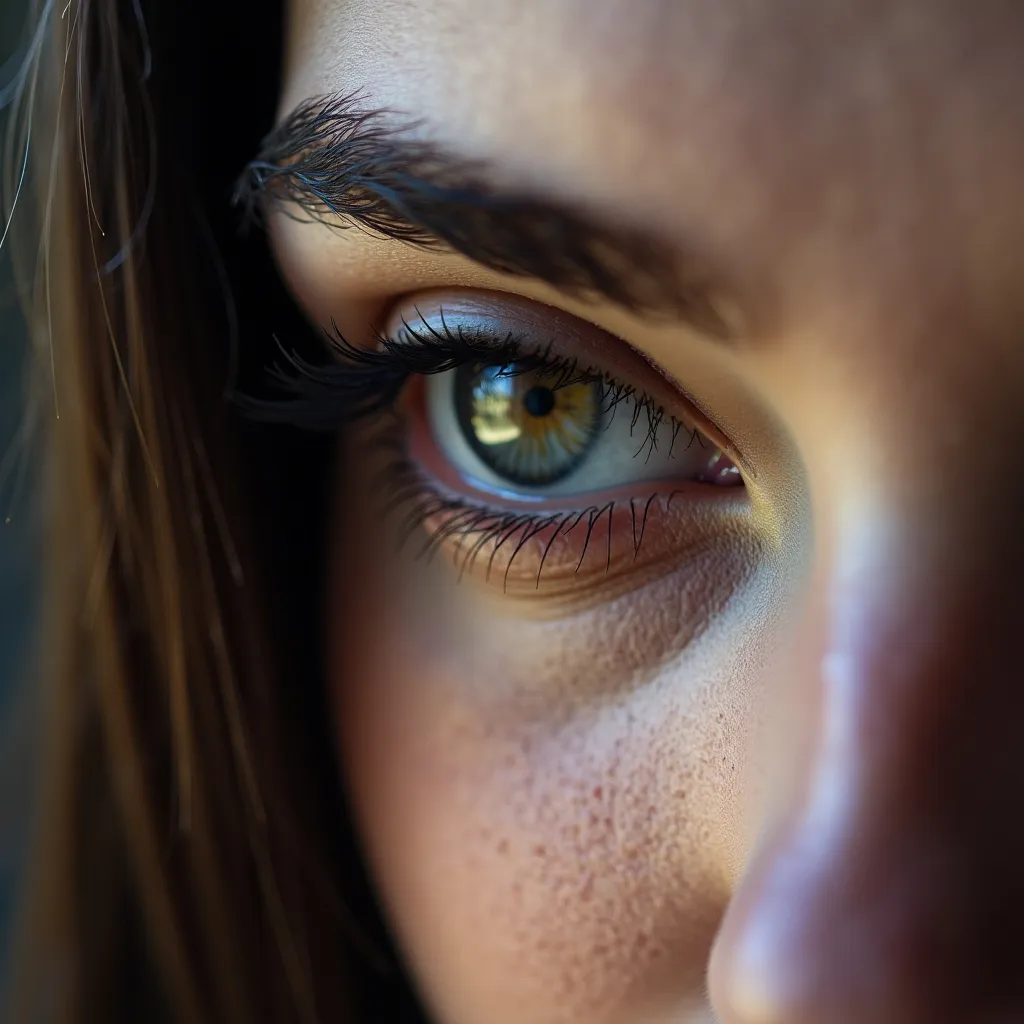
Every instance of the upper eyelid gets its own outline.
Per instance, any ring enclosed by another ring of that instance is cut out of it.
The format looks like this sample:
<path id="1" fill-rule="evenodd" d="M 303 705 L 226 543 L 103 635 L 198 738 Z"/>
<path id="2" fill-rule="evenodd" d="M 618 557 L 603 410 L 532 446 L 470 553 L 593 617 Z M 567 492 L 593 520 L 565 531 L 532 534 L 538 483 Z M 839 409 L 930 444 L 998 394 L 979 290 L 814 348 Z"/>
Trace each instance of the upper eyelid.
<path id="1" fill-rule="evenodd" d="M 622 359 L 601 353 L 591 356 L 591 365 L 610 380 L 623 384 L 625 376 L 638 376 L 642 382 L 636 389 L 637 397 L 648 400 L 655 408 L 682 406 L 686 413 L 681 418 L 685 426 L 698 429 L 740 466 L 748 480 L 755 481 L 757 474 L 744 453 L 718 426 L 712 414 L 681 384 L 667 375 L 642 352 L 625 341 L 563 310 L 551 306 L 549 314 L 556 322 L 554 331 L 546 332 L 547 340 L 538 346 L 542 348 L 550 341 L 552 349 L 580 346 L 587 335 L 601 335 L 602 343 L 617 342 L 637 363 L 627 371 L 619 365 L 607 370 L 605 365 L 622 363 Z M 393 306 L 385 321 L 397 322 L 404 329 L 409 327 L 399 299 Z M 492 299 L 494 309 L 504 306 L 516 307 L 529 300 L 503 294 Z M 477 314 L 481 318 L 512 319 L 514 314 L 489 309 L 485 316 Z M 424 314 L 421 301 L 410 306 L 426 327 L 428 314 Z M 575 336 L 575 340 L 563 341 L 559 337 L 558 320 L 564 324 L 563 334 Z M 432 311 L 440 319 L 445 304 L 440 301 Z M 530 351 L 530 347 L 520 341 L 521 350 Z M 445 314 L 445 321 L 452 316 L 450 311 Z M 515 332 L 505 331 L 506 336 L 513 336 Z"/>
<path id="2" fill-rule="evenodd" d="M 444 321 L 443 310 L 438 310 L 444 333 L 438 332 L 424 320 L 424 326 L 433 339 L 440 345 L 454 339 L 471 346 L 481 342 L 476 353 L 482 357 L 508 358 L 508 362 L 529 362 L 532 368 L 551 367 L 555 372 L 567 374 L 567 380 L 556 382 L 558 386 L 566 386 L 577 377 L 603 381 L 625 389 L 640 402 L 651 404 L 661 413 L 664 407 L 645 391 L 635 388 L 612 373 L 595 364 L 581 364 L 577 357 L 556 352 L 557 342 L 553 339 L 534 345 L 530 345 L 510 331 L 497 345 L 489 344 L 487 332 L 474 328 L 468 331 L 459 325 L 453 333 Z M 419 345 L 425 341 L 417 329 L 403 318 L 402 335 L 415 339 Z"/>

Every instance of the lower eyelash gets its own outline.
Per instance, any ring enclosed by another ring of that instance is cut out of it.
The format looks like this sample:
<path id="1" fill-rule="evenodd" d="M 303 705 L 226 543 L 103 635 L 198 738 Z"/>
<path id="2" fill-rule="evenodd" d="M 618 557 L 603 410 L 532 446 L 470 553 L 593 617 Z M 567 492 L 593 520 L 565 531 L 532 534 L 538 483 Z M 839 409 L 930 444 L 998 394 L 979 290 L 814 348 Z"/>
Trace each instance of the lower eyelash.
<path id="1" fill-rule="evenodd" d="M 412 507 L 403 518 L 400 530 L 400 543 L 403 547 L 414 534 L 439 514 L 451 513 L 446 523 L 428 532 L 425 542 L 415 556 L 430 561 L 447 541 L 456 540 L 454 558 L 459 581 L 475 567 L 482 551 L 491 546 L 483 581 L 491 582 L 495 558 L 509 542 L 515 545 L 504 569 L 503 590 L 507 591 L 509 574 L 516 559 L 530 540 L 546 529 L 554 527 L 538 566 L 535 583 L 538 589 L 548 553 L 559 536 L 568 534 L 586 520 L 586 533 L 577 567 L 581 567 L 601 518 L 608 515 L 606 571 L 611 567 L 611 518 L 616 502 L 612 501 L 600 506 L 592 505 L 580 510 L 547 514 L 492 510 L 457 498 L 446 498 L 426 480 L 418 466 L 406 457 L 401 464 L 391 466 L 391 487 L 417 479 L 420 487 L 420 496 L 412 500 Z M 473 543 L 463 552 L 462 542 L 471 538 Z"/>
<path id="2" fill-rule="evenodd" d="M 413 557 L 430 562 L 447 542 L 455 540 L 454 562 L 460 582 L 473 569 L 490 545 L 483 582 L 492 580 L 496 556 L 509 544 L 515 545 L 503 571 L 502 590 L 507 593 L 509 577 L 516 559 L 535 536 L 552 528 L 539 562 L 533 585 L 539 589 L 547 557 L 556 541 L 582 529 L 581 550 L 574 570 L 577 574 L 596 543 L 605 545 L 605 574 L 612 566 L 612 522 L 617 510 L 628 509 L 631 517 L 633 556 L 638 557 L 643 543 L 650 511 L 658 495 L 591 504 L 575 510 L 546 513 L 497 510 L 465 499 L 443 494 L 408 454 L 398 434 L 399 420 L 383 435 L 374 439 L 373 447 L 387 451 L 388 460 L 373 477 L 373 489 L 385 495 L 379 514 L 390 518 L 401 509 L 403 513 L 398 527 L 398 547 L 403 550 L 417 533 L 423 530 L 425 538 Z M 427 530 L 427 524 L 440 515 L 448 516 L 443 524 Z M 678 492 L 667 494 L 667 506 Z M 464 549 L 463 541 L 472 542 Z"/>

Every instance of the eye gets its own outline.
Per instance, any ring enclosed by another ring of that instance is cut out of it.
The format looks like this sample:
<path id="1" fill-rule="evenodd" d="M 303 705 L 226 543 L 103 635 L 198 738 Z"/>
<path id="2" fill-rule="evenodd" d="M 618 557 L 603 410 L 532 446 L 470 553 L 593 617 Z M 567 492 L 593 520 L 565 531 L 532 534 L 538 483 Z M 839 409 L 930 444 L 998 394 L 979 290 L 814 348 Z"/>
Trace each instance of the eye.
<path id="1" fill-rule="evenodd" d="M 426 411 L 436 444 L 461 476 L 479 488 L 522 500 L 579 496 L 651 481 L 689 479 L 719 486 L 738 485 L 743 481 L 735 464 L 700 431 L 659 407 L 629 384 L 599 376 L 599 369 L 567 371 L 563 358 L 548 363 L 470 364 L 429 377 L 425 386 Z"/>
<path id="2" fill-rule="evenodd" d="M 706 554 L 728 535 L 727 518 L 748 511 L 742 474 L 722 442 L 710 438 L 715 428 L 643 359 L 617 339 L 576 329 L 549 334 L 535 321 L 528 330 L 514 329 L 515 319 L 447 308 L 403 324 L 382 346 L 393 356 L 420 362 L 420 373 L 407 379 L 400 409 L 392 486 L 405 508 L 404 527 L 421 554 L 445 553 L 463 578 L 477 578 L 503 587 L 565 592 L 585 589 L 593 579 L 667 569 L 700 551 Z"/>
<path id="3" fill-rule="evenodd" d="M 344 430 L 352 466 L 359 466 L 363 492 L 375 502 L 378 521 L 401 547 L 427 559 L 441 553 L 455 568 L 458 580 L 475 580 L 508 593 L 522 590 L 575 598 L 607 580 L 639 581 L 643 576 L 705 561 L 712 576 L 722 573 L 724 550 L 753 537 L 743 476 L 727 439 L 695 404 L 625 343 L 560 311 L 509 296 L 459 293 L 429 306 L 402 304 L 372 345 L 352 345 L 334 329 L 330 333 L 335 361 L 313 366 L 295 355 L 277 376 L 292 397 L 258 407 L 261 416 L 311 429 Z"/>

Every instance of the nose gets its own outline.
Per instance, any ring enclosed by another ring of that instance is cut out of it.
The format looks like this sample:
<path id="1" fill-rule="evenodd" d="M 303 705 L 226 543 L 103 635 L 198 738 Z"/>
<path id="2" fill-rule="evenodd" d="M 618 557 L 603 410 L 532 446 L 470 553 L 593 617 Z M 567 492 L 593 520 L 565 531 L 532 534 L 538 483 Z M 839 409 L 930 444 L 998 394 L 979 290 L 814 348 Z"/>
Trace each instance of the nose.
<path id="1" fill-rule="evenodd" d="M 877 508 L 853 570 L 836 554 L 828 572 L 827 607 L 794 670 L 809 679 L 818 707 L 803 765 L 737 888 L 713 950 L 709 984 L 715 1012 L 727 1024 L 1004 1024 L 1024 1021 L 1024 543 L 1020 534 L 1021 488 L 1010 481 L 1006 487 L 978 488 L 943 507 L 927 501 L 898 510 Z M 832 547 L 850 546 L 839 527 Z"/>

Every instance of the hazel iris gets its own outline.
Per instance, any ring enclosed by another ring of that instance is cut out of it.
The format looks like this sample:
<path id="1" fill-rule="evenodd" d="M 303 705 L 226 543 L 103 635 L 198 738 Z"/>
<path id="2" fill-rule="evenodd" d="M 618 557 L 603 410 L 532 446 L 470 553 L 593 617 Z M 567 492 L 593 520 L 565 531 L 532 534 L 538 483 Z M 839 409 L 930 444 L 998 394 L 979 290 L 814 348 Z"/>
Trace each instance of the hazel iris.
<path id="1" fill-rule="evenodd" d="M 584 461 L 596 437 L 601 421 L 601 382 L 593 379 L 563 383 L 542 369 L 520 370 L 515 365 L 495 366 L 468 365 L 458 368 L 455 381 L 455 402 L 459 426 L 472 449 L 490 469 L 513 484 L 542 487 L 567 477 Z"/>

